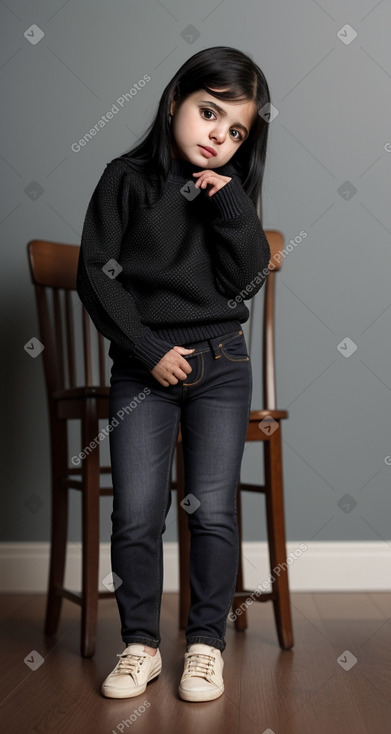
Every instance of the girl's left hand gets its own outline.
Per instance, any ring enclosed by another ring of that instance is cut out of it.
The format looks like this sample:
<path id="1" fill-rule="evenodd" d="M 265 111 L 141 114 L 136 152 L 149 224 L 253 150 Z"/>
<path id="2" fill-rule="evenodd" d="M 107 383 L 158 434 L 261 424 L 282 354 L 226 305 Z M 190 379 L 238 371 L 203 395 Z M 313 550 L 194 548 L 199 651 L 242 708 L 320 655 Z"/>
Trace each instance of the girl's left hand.
<path id="1" fill-rule="evenodd" d="M 231 180 L 231 177 L 224 176 L 216 173 L 211 170 L 207 169 L 199 172 L 195 172 L 191 175 L 199 177 L 195 185 L 196 188 L 205 188 L 208 184 L 212 186 L 212 189 L 208 193 L 209 198 L 214 194 Z"/>

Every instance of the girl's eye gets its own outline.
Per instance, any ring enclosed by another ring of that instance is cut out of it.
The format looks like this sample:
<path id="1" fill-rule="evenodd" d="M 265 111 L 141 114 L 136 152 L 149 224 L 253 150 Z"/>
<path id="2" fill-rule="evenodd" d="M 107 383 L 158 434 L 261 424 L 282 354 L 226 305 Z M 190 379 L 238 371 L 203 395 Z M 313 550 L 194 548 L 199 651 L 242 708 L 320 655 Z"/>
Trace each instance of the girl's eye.
<path id="1" fill-rule="evenodd" d="M 234 132 L 238 133 L 239 137 L 235 138 L 236 140 L 240 140 L 242 139 L 242 135 L 237 130 L 233 129 L 234 131 Z"/>
<path id="2" fill-rule="evenodd" d="M 243 137 L 240 132 L 235 129 L 230 129 L 237 133 L 239 137 L 234 137 L 234 140 L 238 141 L 242 140 L 242 136 Z M 209 113 L 212 115 L 216 114 L 211 110 L 207 108 L 202 108 L 201 111 L 203 113 Z M 205 119 L 209 120 L 213 118 L 209 117 L 207 117 L 203 119 Z"/>

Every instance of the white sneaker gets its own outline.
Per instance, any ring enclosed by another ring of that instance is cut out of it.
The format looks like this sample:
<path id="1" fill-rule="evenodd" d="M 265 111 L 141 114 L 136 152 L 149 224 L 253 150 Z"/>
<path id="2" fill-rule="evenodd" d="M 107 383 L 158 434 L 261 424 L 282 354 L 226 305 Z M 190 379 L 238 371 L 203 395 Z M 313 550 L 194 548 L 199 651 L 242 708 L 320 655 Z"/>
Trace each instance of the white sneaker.
<path id="1" fill-rule="evenodd" d="M 159 675 L 162 667 L 162 662 L 159 648 L 154 656 L 152 656 L 144 650 L 144 645 L 137 643 L 130 643 L 125 649 L 123 653 L 117 655 L 120 659 L 114 669 L 106 678 L 101 687 L 101 692 L 103 696 L 114 698 L 125 698 L 139 695 L 146 690 L 147 683 Z"/>
<path id="2" fill-rule="evenodd" d="M 189 645 L 188 651 L 185 654 L 185 662 L 184 669 L 179 686 L 179 695 L 183 700 L 192 701 L 203 701 L 214 700 L 223 694 L 224 690 L 224 684 L 222 675 L 224 663 L 220 650 L 211 646 L 200 643 Z"/>

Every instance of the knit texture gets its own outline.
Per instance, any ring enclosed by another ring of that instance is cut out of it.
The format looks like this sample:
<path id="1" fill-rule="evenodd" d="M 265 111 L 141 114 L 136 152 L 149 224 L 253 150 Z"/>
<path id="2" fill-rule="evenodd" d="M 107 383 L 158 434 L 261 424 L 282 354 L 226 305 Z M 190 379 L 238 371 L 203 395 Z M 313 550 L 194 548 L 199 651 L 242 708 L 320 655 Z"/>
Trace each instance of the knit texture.
<path id="1" fill-rule="evenodd" d="M 76 283 L 77 292 L 97 329 L 111 341 L 109 353 L 113 359 L 119 356 L 136 356 L 150 371 L 174 345 L 185 345 L 235 330 L 249 318 L 249 311 L 243 300 L 254 297 L 266 279 L 263 273 L 270 260 L 270 248 L 254 205 L 243 189 L 238 175 L 230 163 L 214 169 L 218 173 L 232 178 L 210 198 L 207 189 L 194 189 L 197 179 L 192 172 L 206 170 L 183 159 L 173 159 L 162 197 L 155 205 L 150 205 L 156 193 L 156 179 L 138 173 L 125 153 L 107 164 L 89 202 L 83 227 Z"/>

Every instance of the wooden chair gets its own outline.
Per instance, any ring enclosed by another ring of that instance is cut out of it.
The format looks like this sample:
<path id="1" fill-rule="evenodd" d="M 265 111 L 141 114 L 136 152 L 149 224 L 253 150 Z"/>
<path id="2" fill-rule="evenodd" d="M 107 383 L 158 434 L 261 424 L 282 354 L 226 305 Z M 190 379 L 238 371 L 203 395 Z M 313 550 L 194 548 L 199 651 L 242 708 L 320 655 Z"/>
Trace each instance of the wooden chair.
<path id="1" fill-rule="evenodd" d="M 75 326 L 71 291 L 76 290 L 76 278 L 80 246 L 35 240 L 27 244 L 31 275 L 35 288 L 41 341 L 45 347 L 42 352 L 49 414 L 51 449 L 51 550 L 44 634 L 53 635 L 57 630 L 64 596 L 82 607 L 80 651 L 83 657 L 91 657 L 95 651 L 98 598 L 114 598 L 114 591 L 99 591 L 99 496 L 114 494 L 111 487 L 100 487 L 100 474 L 111 473 L 111 466 L 100 466 L 99 448 L 90 451 L 79 465 L 68 467 L 67 420 L 81 420 L 81 447 L 87 447 L 99 433 L 99 420 L 109 417 L 109 387 L 106 383 L 104 337 L 97 332 L 86 310 L 82 304 L 84 385 L 76 387 Z M 68 488 L 82 492 L 82 593 L 64 588 L 68 519 Z M 99 378 L 98 384 L 93 384 L 91 326 L 97 335 Z"/>
<path id="2" fill-rule="evenodd" d="M 99 448 L 88 453 L 78 466 L 68 466 L 67 420 L 81 420 L 81 447 L 88 446 L 99 433 L 99 420 L 109 418 L 109 382 L 106 378 L 104 337 L 97 332 L 85 308 L 81 303 L 83 343 L 82 357 L 83 361 L 84 385 L 76 385 L 75 315 L 71 295 L 76 289 L 76 277 L 80 246 L 32 239 L 27 246 L 31 276 L 35 289 L 40 335 L 44 348 L 42 352 L 49 417 L 51 449 L 51 547 L 46 612 L 44 630 L 47 635 L 55 635 L 60 620 L 62 601 L 64 597 L 82 607 L 81 621 L 80 652 L 83 657 L 90 657 L 95 653 L 98 599 L 115 597 L 113 591 L 99 591 L 99 498 L 113 494 L 112 486 L 100 487 L 100 475 L 111 473 L 111 466 L 100 466 Z M 79 490 L 82 496 L 82 588 L 81 593 L 64 588 L 64 577 L 67 541 L 69 488 Z M 181 628 L 185 627 L 186 609 L 186 557 L 187 549 L 186 529 L 182 522 L 179 536 L 181 593 Z M 275 491 L 270 511 L 274 529 L 277 550 L 271 562 L 279 562 L 284 553 L 284 536 L 278 517 L 282 512 L 282 502 Z M 180 425 L 177 444 L 178 503 L 182 499 L 184 489 L 180 479 L 183 475 Z M 97 339 L 97 363 L 99 371 L 99 381 L 93 381 L 93 331 Z M 254 433 L 258 430 L 256 425 L 269 411 L 256 411 L 252 415 Z M 266 232 L 271 248 L 281 244 L 278 233 Z M 273 397 L 274 372 L 271 368 L 272 362 L 268 362 L 269 367 L 268 394 Z M 270 459 L 278 466 L 278 448 L 274 437 Z M 272 351 L 272 311 L 267 336 Z M 236 628 L 241 629 L 247 623 L 243 613 Z M 275 411 L 271 413 L 276 420 L 288 414 Z M 265 286 L 271 289 L 272 272 Z M 279 476 L 274 470 L 273 476 L 275 485 Z M 238 574 L 238 592 L 240 588 L 241 570 Z M 272 294 L 268 300 L 270 309 L 273 302 Z M 279 588 L 283 591 L 284 587 L 280 577 Z M 289 599 L 287 583 L 285 599 Z M 265 403 L 271 405 L 271 398 Z"/>
<path id="3" fill-rule="evenodd" d="M 293 639 L 288 578 L 288 567 L 286 563 L 286 549 L 283 492 L 281 421 L 288 417 L 288 412 L 276 409 L 275 356 L 274 352 L 275 314 L 274 308 L 276 272 L 280 269 L 281 259 L 280 252 L 283 246 L 283 236 L 279 231 L 269 230 L 265 232 L 271 249 L 270 272 L 264 286 L 263 343 L 262 387 L 264 409 L 251 410 L 246 440 L 263 442 L 265 485 L 244 483 L 239 480 L 237 498 L 237 511 L 240 549 L 242 544 L 241 491 L 250 491 L 265 494 L 269 557 L 272 577 L 271 592 L 258 592 L 250 598 L 260 602 L 272 601 L 279 644 L 282 649 L 290 649 L 294 644 Z M 190 605 L 189 562 L 190 538 L 186 513 L 180 503 L 185 497 L 184 469 L 181 436 L 179 431 L 176 455 L 176 479 L 171 481 L 171 487 L 177 490 L 177 518 L 179 549 L 179 569 L 180 585 L 179 608 L 179 628 L 185 630 Z M 240 553 L 235 595 L 232 606 L 233 615 L 243 599 L 248 598 L 254 591 L 244 589 L 242 557 Z M 245 605 L 241 615 L 235 615 L 234 625 L 237 630 L 245 630 L 248 625 Z M 278 566 L 278 574 L 272 572 Z"/>

